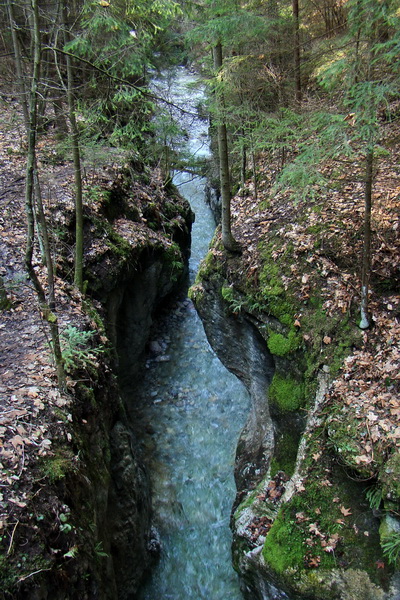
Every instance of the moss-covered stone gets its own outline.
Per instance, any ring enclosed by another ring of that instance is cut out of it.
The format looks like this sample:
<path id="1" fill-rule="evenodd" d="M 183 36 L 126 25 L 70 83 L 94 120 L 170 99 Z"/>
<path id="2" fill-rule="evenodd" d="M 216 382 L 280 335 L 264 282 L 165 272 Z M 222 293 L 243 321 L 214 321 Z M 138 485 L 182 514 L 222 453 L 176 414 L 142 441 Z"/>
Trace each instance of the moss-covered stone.
<path id="1" fill-rule="evenodd" d="M 284 472 L 289 477 L 293 476 L 299 445 L 300 432 L 288 429 L 276 435 L 274 455 L 271 460 L 270 470 L 271 472 L 271 477 L 273 477 L 280 471 Z"/>
<path id="2" fill-rule="evenodd" d="M 298 349 L 300 344 L 300 340 L 299 337 L 294 330 L 290 330 L 287 336 L 277 332 L 270 332 L 267 343 L 269 351 L 273 354 L 282 357 Z"/>
<path id="3" fill-rule="evenodd" d="M 370 580 L 385 587 L 390 569 L 377 570 L 376 561 L 383 556 L 379 543 L 378 521 L 366 516 L 365 507 L 360 506 L 360 490 L 357 491 L 357 483 L 349 489 L 348 483 L 338 471 L 327 478 L 323 475 L 326 470 L 321 468 L 304 481 L 304 490 L 295 493 L 287 503 L 283 504 L 275 521 L 266 539 L 263 549 L 263 557 L 269 567 L 296 590 L 299 582 L 302 588 L 308 575 L 313 569 L 353 569 L 365 572 Z M 315 596 L 321 598 L 325 596 Z"/>
<path id="4" fill-rule="evenodd" d="M 357 326 L 356 303 L 352 303 L 349 293 L 340 296 L 338 270 L 317 251 L 324 244 L 315 236 L 324 235 L 326 225 L 319 222 L 303 235 L 304 251 L 295 240 L 297 229 L 293 221 L 269 229 L 258 247 L 258 268 L 255 275 L 250 266 L 226 257 L 214 243 L 193 287 L 197 305 L 202 303 L 202 295 L 217 294 L 225 303 L 225 313 L 240 322 L 248 320 L 257 327 L 273 357 L 275 373 L 268 391 L 269 410 L 274 422 L 275 444 L 268 475 L 254 490 L 248 491 L 234 513 L 234 561 L 245 582 L 260 595 L 266 580 L 271 581 L 291 597 L 324 600 L 378 599 L 383 597 L 392 573 L 383 556 L 378 533 L 379 523 L 367 501 L 364 478 L 375 478 L 377 464 L 380 470 L 379 478 L 387 503 L 399 501 L 400 486 L 393 481 L 400 481 L 400 458 L 392 456 L 384 469 L 385 455 L 380 456 L 370 469 L 360 458 L 363 454 L 362 446 L 368 438 L 367 426 L 355 417 L 349 418 L 343 409 L 326 399 L 322 410 L 313 414 L 320 373 L 330 374 L 331 382 L 344 366 L 344 359 L 363 345 L 362 333 Z M 262 554 L 247 534 L 253 518 L 272 514 L 269 509 L 279 510 L 265 541 Z M 269 478 L 274 477 L 281 470 L 292 478 L 287 485 L 287 492 L 270 503 L 262 500 Z M 310 416 L 304 436 L 304 420 Z M 285 421 L 291 426 L 285 429 Z"/>
<path id="5" fill-rule="evenodd" d="M 269 397 L 271 402 L 275 404 L 280 410 L 285 412 L 298 410 L 304 404 L 304 383 L 298 381 L 291 377 L 285 377 L 276 372 L 273 377 L 269 391 Z"/>
<path id="6" fill-rule="evenodd" d="M 388 458 L 380 472 L 380 482 L 382 483 L 383 495 L 390 500 L 400 503 L 400 452 L 396 451 Z"/>

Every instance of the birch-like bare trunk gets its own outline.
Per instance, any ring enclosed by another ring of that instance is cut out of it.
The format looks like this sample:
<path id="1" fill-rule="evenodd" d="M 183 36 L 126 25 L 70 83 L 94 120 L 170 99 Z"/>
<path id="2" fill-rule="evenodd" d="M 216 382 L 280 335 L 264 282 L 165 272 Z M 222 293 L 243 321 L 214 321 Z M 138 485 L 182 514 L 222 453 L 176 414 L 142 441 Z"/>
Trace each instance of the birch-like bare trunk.
<path id="1" fill-rule="evenodd" d="M 216 93 L 216 99 L 219 112 L 217 129 L 218 143 L 219 165 L 221 196 L 221 220 L 222 242 L 225 249 L 232 252 L 237 252 L 240 248 L 238 242 L 234 239 L 231 229 L 231 194 L 227 132 L 226 124 L 223 116 L 224 104 L 223 94 L 217 90 Z M 217 43 L 213 49 L 214 68 L 216 75 L 221 70 L 223 61 L 222 56 L 222 43 Z"/>
<path id="2" fill-rule="evenodd" d="M 361 280 L 361 320 L 359 326 L 362 329 L 367 329 L 371 324 L 369 312 L 369 286 L 371 266 L 371 223 L 372 201 L 373 175 L 374 153 L 372 148 L 368 148 L 366 158 L 365 181 L 365 188 L 364 197 L 365 201 L 364 216 L 364 231 Z"/>

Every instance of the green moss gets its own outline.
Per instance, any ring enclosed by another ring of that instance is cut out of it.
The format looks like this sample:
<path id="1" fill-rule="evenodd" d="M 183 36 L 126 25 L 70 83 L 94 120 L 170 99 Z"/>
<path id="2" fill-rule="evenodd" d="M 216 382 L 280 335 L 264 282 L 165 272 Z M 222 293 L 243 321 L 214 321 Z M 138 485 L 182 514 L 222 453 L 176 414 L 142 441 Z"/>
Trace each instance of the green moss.
<path id="1" fill-rule="evenodd" d="M 99 332 L 104 333 L 106 332 L 106 327 L 103 319 L 89 298 L 85 298 L 82 302 L 82 306 L 85 312 L 94 322 Z"/>
<path id="2" fill-rule="evenodd" d="M 268 348 L 273 355 L 280 356 L 284 356 L 298 349 L 300 345 L 301 341 L 299 336 L 295 330 L 291 330 L 286 337 L 282 333 L 271 332 L 268 339 L 267 344 Z"/>
<path id="3" fill-rule="evenodd" d="M 271 402 L 275 404 L 283 411 L 291 411 L 298 410 L 302 405 L 304 401 L 304 383 L 298 381 L 290 377 L 285 377 L 275 372 L 269 390 L 269 397 Z"/>
<path id="4" fill-rule="evenodd" d="M 113 253 L 117 256 L 123 259 L 126 259 L 130 257 L 132 253 L 132 248 L 128 241 L 120 235 L 111 227 L 108 234 L 107 246 L 113 251 Z"/>
<path id="5" fill-rule="evenodd" d="M 279 471 L 283 471 L 289 477 L 293 475 L 294 470 L 297 457 L 300 433 L 296 432 L 293 432 L 289 430 L 282 433 L 276 436 L 275 449 L 274 455 L 271 462 L 271 477 L 273 478 Z"/>
<path id="6" fill-rule="evenodd" d="M 53 483 L 64 478 L 68 473 L 77 471 L 77 469 L 75 457 L 72 451 L 64 447 L 62 447 L 57 449 L 53 455 L 46 456 L 43 460 L 42 469 L 45 476 Z"/>
<path id="7" fill-rule="evenodd" d="M 82 382 L 78 381 L 75 387 L 79 395 L 79 397 L 82 402 L 95 408 L 97 404 L 95 392 L 93 388 L 86 385 Z M 96 378 L 97 373 L 96 371 L 95 376 Z"/>
<path id="8" fill-rule="evenodd" d="M 240 503 L 235 512 L 234 515 L 235 520 L 237 520 L 244 510 L 252 506 L 256 499 L 260 494 L 265 484 L 263 479 L 256 487 L 256 488 L 249 493 L 244 500 Z"/>
<path id="9" fill-rule="evenodd" d="M 107 246 L 114 254 L 122 259 L 128 259 L 132 254 L 132 248 L 128 241 L 116 232 L 111 223 L 105 219 L 101 219 L 95 216 L 92 220 L 99 237 L 103 238 L 105 233 L 105 243 Z"/>
<path id="10" fill-rule="evenodd" d="M 21 593 L 18 587 L 20 580 L 24 579 L 31 574 L 40 572 L 50 570 L 52 566 L 52 561 L 43 557 L 45 549 L 35 550 L 27 547 L 25 552 L 20 552 L 12 554 L 8 554 L 8 548 L 1 548 L 0 553 L 0 580 L 1 598 L 8 598 L 21 597 Z M 7 537 L 7 545 L 9 548 L 9 541 Z"/>
<path id="11" fill-rule="evenodd" d="M 364 499 L 364 484 L 350 480 L 334 460 L 321 439 L 322 431 L 315 431 L 307 443 L 306 458 L 302 470 L 306 475 L 303 481 L 304 490 L 294 494 L 289 501 L 281 507 L 273 526 L 267 536 L 263 551 L 264 557 L 270 567 L 299 590 L 303 584 L 306 595 L 310 590 L 310 567 L 318 567 L 318 572 L 322 573 L 323 569 L 333 569 L 339 566 L 348 569 L 359 569 L 367 573 L 371 580 L 383 585 L 387 583 L 388 571 L 377 570 L 376 562 L 382 555 L 378 530 L 376 521 L 368 513 L 368 504 Z M 334 552 L 326 552 L 326 545 L 333 545 Z"/>
<path id="12" fill-rule="evenodd" d="M 289 520 L 285 517 L 285 512 L 281 511 L 275 521 L 267 536 L 263 549 L 263 557 L 271 568 L 277 573 L 281 574 L 289 568 L 302 568 L 304 565 L 304 555 L 305 551 L 304 544 L 304 537 L 300 531 L 296 526 L 295 521 Z"/>
<path id="13" fill-rule="evenodd" d="M 175 243 L 171 243 L 171 245 L 167 247 L 163 255 L 163 258 L 165 262 L 171 269 L 170 277 L 173 282 L 178 281 L 179 277 L 183 274 L 184 267 L 181 252 L 179 246 Z"/>
<path id="14" fill-rule="evenodd" d="M 212 250 L 210 250 L 200 264 L 200 266 L 196 276 L 195 284 L 201 284 L 203 280 L 209 280 L 217 278 L 223 281 L 222 272 L 223 274 L 223 265 L 221 261 L 217 259 L 214 252 L 218 250 L 222 249 L 222 245 L 217 240 L 217 233 L 216 233 L 211 243 Z"/>
<path id="15" fill-rule="evenodd" d="M 290 265 L 292 261 L 293 248 L 290 243 L 285 247 L 281 254 L 279 254 L 282 244 L 280 238 L 273 238 L 267 243 L 260 244 L 260 255 L 262 259 L 262 266 L 259 278 L 259 287 L 258 294 L 265 305 L 268 312 L 282 323 L 289 326 L 293 324 L 298 307 L 298 303 L 295 298 L 291 290 L 284 281 L 284 276 L 291 276 Z M 277 260 L 277 253 L 280 255 Z"/>

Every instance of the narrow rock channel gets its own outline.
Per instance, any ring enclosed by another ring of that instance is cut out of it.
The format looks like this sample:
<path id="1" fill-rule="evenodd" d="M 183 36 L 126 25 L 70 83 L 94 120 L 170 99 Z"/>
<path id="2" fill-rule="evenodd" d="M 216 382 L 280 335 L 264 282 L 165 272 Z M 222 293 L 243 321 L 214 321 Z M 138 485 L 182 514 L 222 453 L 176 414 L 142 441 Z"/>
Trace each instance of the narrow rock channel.
<path id="1" fill-rule="evenodd" d="M 172 310 L 162 318 L 155 328 L 145 372 L 140 385 L 126 394 L 133 421 L 143 433 L 142 446 L 152 481 L 154 520 L 160 534 L 161 558 L 150 579 L 140 593 L 140 600 L 172 599 L 237 600 L 242 598 L 237 577 L 231 565 L 231 534 L 229 526 L 231 508 L 235 496 L 234 473 L 234 456 L 239 434 L 245 423 L 249 399 L 246 390 L 236 377 L 225 369 L 207 342 L 202 324 L 190 300 L 183 298 L 176 301 Z M 196 215 L 192 236 L 192 252 L 190 264 L 190 275 L 192 282 L 201 258 L 205 255 L 215 227 L 211 211 L 205 202 L 205 181 L 183 173 L 175 175 L 174 182 L 189 201 Z M 192 111 L 202 92 L 187 89 L 196 80 L 185 69 L 178 69 L 172 90 L 174 100 Z M 190 118 L 188 147 L 193 154 L 208 152 L 206 141 L 207 124 Z"/>

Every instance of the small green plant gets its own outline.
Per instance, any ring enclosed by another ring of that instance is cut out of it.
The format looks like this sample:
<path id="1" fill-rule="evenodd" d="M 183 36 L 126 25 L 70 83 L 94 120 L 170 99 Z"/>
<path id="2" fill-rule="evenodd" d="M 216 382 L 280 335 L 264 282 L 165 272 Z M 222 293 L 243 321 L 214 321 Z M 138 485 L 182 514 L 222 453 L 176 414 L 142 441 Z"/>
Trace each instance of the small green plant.
<path id="1" fill-rule="evenodd" d="M 90 364 L 94 365 L 95 360 L 97 355 L 102 354 L 105 350 L 104 345 L 99 345 L 94 348 L 90 347 L 89 345 L 96 332 L 94 331 L 81 331 L 73 326 L 69 326 L 62 332 L 62 354 L 66 371 L 71 372 L 78 367 L 84 367 Z"/>
<path id="2" fill-rule="evenodd" d="M 235 314 L 240 313 L 243 308 L 246 304 L 246 300 L 241 300 L 235 297 L 233 289 L 231 286 L 223 286 L 221 289 L 221 294 L 224 300 L 228 303 L 231 311 Z"/>
<path id="3" fill-rule="evenodd" d="M 109 190 L 104 189 L 99 185 L 95 185 L 85 191 L 85 198 L 89 204 L 93 204 L 98 203 L 105 200 L 107 201 L 110 194 Z"/>
<path id="4" fill-rule="evenodd" d="M 399 562 L 400 556 L 400 531 L 396 531 L 389 534 L 384 540 L 381 545 L 384 555 L 390 564 L 395 564 Z"/>
<path id="5" fill-rule="evenodd" d="M 43 470 L 46 477 L 48 477 L 51 482 L 55 482 L 61 480 L 69 473 L 76 470 L 77 466 L 74 454 L 68 449 L 61 448 L 55 451 L 54 455 L 44 457 Z"/>
<path id="6" fill-rule="evenodd" d="M 69 533 L 73 530 L 73 526 L 68 522 L 69 516 L 69 515 L 64 513 L 60 513 L 59 518 L 61 523 L 60 524 L 60 531 L 65 533 Z"/>
<path id="7" fill-rule="evenodd" d="M 101 540 L 100 542 L 97 543 L 94 550 L 97 557 L 102 558 L 106 558 L 110 556 L 104 551 Z"/>
<path id="8" fill-rule="evenodd" d="M 366 497 L 369 503 L 371 509 L 377 509 L 380 507 L 382 500 L 383 493 L 381 488 L 377 486 L 373 486 L 366 491 Z"/>
<path id="9" fill-rule="evenodd" d="M 69 551 L 63 555 L 65 559 L 66 558 L 74 558 L 77 556 L 78 552 L 78 547 L 76 546 L 72 546 Z"/>

